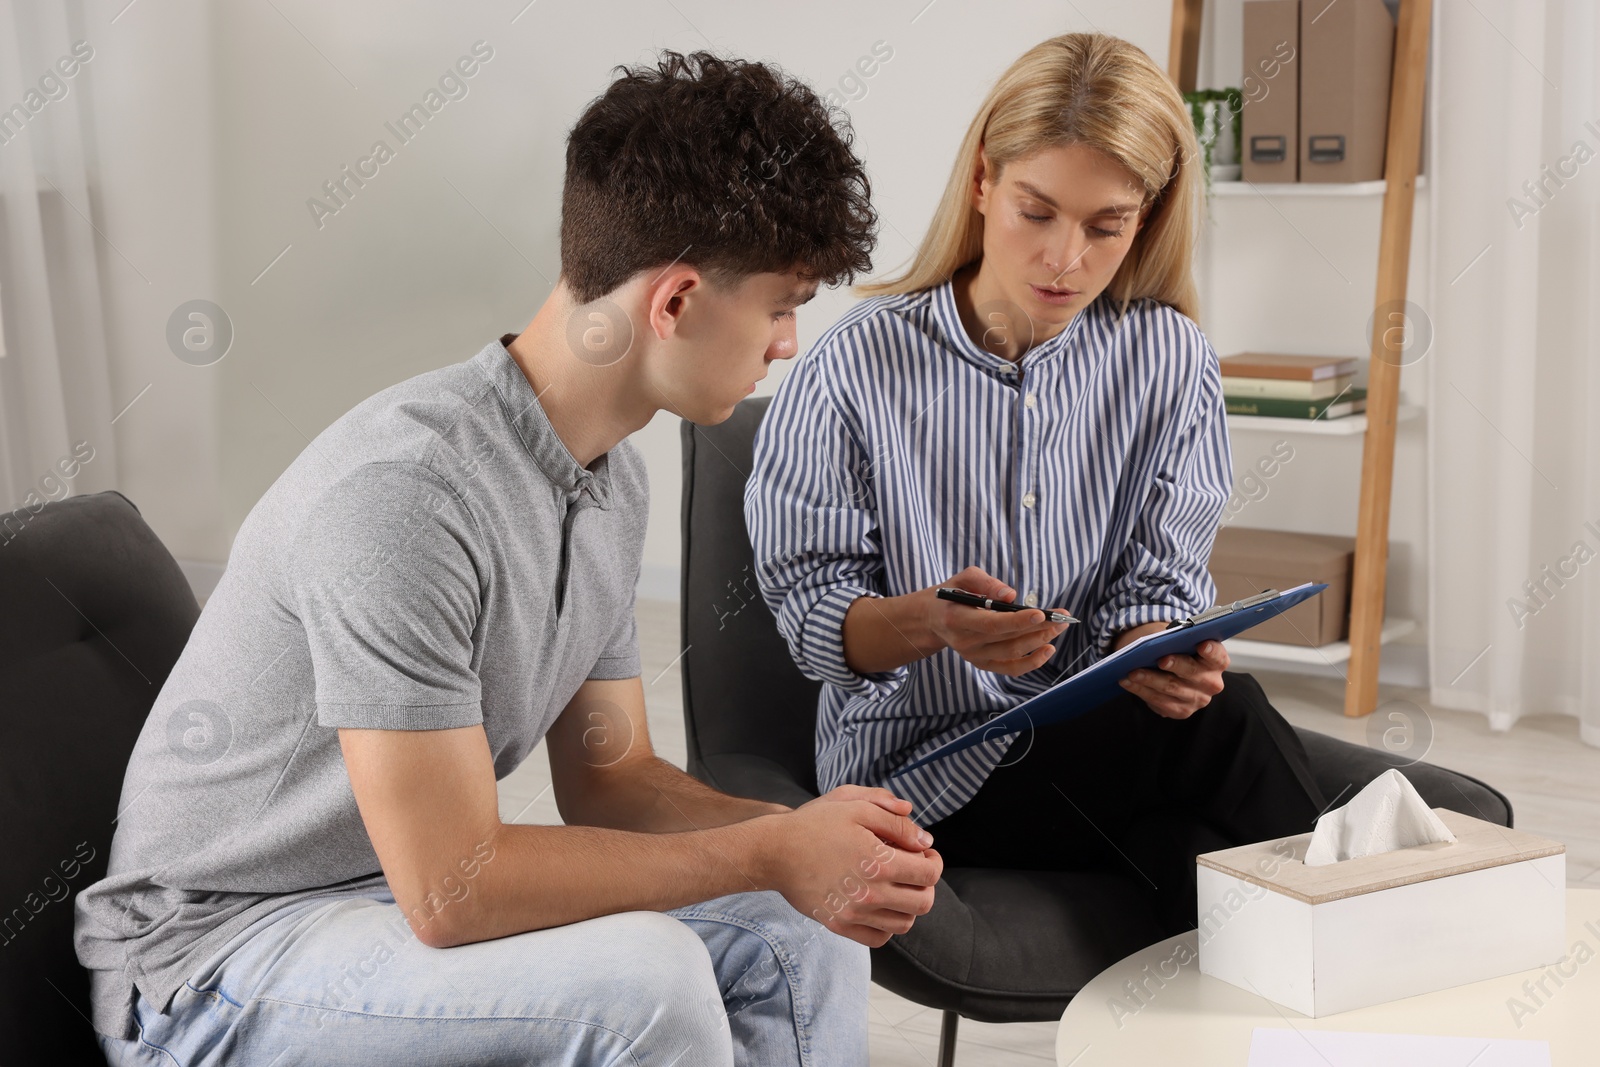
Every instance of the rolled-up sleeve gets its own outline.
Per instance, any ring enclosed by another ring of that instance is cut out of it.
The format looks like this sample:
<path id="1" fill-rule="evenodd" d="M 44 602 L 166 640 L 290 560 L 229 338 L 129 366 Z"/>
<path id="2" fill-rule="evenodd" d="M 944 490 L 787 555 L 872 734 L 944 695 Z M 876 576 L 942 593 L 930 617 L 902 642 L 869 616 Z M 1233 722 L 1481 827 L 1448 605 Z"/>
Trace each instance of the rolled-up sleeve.
<path id="1" fill-rule="evenodd" d="M 1182 618 L 1211 606 L 1217 592 L 1207 566 L 1222 510 L 1232 489 L 1231 453 L 1217 357 L 1209 343 L 1195 330 L 1192 341 L 1204 349 L 1175 433 L 1168 436 L 1165 449 L 1154 459 L 1149 488 L 1116 565 L 1106 597 L 1090 619 L 1099 655 L 1106 655 L 1119 632 L 1147 623 Z"/>
<path id="2" fill-rule="evenodd" d="M 883 549 L 873 494 L 875 481 L 866 449 L 854 435 L 814 350 L 793 367 L 767 411 L 755 441 L 753 468 L 745 490 L 744 513 L 755 556 L 759 588 L 801 673 L 852 694 L 886 697 L 910 676 L 906 666 L 885 672 L 859 673 L 847 666 L 843 640 L 844 616 L 856 598 L 883 596 Z"/>

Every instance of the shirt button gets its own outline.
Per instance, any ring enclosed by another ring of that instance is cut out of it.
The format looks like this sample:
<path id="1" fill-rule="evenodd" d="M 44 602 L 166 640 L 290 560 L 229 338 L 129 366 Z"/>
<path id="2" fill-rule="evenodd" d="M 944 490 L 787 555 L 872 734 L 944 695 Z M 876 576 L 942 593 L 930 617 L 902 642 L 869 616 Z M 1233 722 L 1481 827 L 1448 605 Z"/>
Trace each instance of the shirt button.
<path id="1" fill-rule="evenodd" d="M 1017 369 L 1015 365 L 1010 363 L 1004 363 L 999 369 L 1002 374 L 1011 375 L 1016 373 Z"/>
<path id="2" fill-rule="evenodd" d="M 1024 598 L 1024 604 L 1030 607 L 1037 606 L 1039 598 L 1036 590 L 1030 590 Z"/>
<path id="3" fill-rule="evenodd" d="M 1037 398 L 1035 393 L 1028 393 L 1025 399 L 1025 406 L 1029 409 L 1033 409 L 1037 407 Z"/>
<path id="4" fill-rule="evenodd" d="M 1035 504 L 1037 499 L 1035 493 L 1030 491 L 1025 494 L 1022 498 L 1022 503 L 1025 508 L 1032 508 Z"/>

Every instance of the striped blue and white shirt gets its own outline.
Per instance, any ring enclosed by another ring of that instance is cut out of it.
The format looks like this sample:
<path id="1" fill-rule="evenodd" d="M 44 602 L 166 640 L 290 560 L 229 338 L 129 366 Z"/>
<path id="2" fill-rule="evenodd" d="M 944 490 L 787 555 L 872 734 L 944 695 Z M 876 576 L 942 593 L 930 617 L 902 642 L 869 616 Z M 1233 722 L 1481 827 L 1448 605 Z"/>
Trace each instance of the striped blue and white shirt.
<path id="1" fill-rule="evenodd" d="M 962 327 L 951 285 L 862 301 L 791 368 L 761 424 L 743 504 L 763 596 L 802 673 L 823 683 L 815 738 L 818 782 L 824 790 L 848 783 L 884 786 L 915 802 L 918 821 L 928 825 L 966 805 L 1009 746 L 988 742 L 889 781 L 904 764 L 1098 660 L 1119 631 L 1144 623 L 1183 617 L 1212 605 L 1216 592 L 1206 564 L 1233 477 L 1217 356 L 1196 323 L 1170 307 L 1148 299 L 1133 300 L 1122 319 L 1105 293 L 1077 314 L 1064 330 L 1012 363 L 977 346 Z M 841 638 L 844 614 L 858 596 L 900 596 L 946 580 L 972 564 L 1012 586 L 1029 605 L 1065 607 L 1081 620 L 1058 637 L 1056 654 L 1041 668 L 1016 678 L 979 670 L 948 649 L 892 671 L 862 674 L 847 667 Z"/>

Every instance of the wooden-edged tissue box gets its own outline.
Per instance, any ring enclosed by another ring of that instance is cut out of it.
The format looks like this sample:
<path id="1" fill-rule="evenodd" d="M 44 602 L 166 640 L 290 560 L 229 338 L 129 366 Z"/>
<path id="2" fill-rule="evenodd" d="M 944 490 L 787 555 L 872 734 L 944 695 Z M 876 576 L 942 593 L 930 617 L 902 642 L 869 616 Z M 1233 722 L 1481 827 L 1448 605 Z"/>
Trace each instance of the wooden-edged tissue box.
<path id="1" fill-rule="evenodd" d="M 1565 847 L 1562 843 L 1441 808 L 1434 809 L 1458 840 L 1426 844 L 1310 868 L 1303 863 L 1311 833 L 1203 854 L 1197 857 L 1199 971 L 1314 1018 L 1552 964 L 1563 956 L 1565 931 Z"/>

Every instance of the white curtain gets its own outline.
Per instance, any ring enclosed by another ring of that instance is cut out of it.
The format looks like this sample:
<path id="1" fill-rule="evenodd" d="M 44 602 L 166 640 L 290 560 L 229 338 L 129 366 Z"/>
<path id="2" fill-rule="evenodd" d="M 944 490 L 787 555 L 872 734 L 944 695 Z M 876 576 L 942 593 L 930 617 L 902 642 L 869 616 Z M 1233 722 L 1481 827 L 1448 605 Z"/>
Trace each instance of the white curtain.
<path id="1" fill-rule="evenodd" d="M 1600 19 L 1591 0 L 1474 0 L 1470 4 L 1435 0 L 1436 144 L 1432 162 L 1434 307 L 1425 309 L 1436 330 L 1428 371 L 1431 572 L 1430 649 L 1431 699 L 1440 706 L 1481 711 L 1494 729 L 1509 729 L 1520 716 L 1555 713 L 1577 716 L 1583 741 L 1600 747 L 1600 298 Z"/>
<path id="2" fill-rule="evenodd" d="M 0 157 L 0 318 L 3 322 L 0 362 L 0 513 L 114 485 L 116 466 L 100 270 L 105 255 L 116 255 L 97 231 L 88 81 L 93 75 L 94 34 L 87 32 L 80 1 L 0 0 Z M 91 50 L 88 63 L 76 62 L 74 43 L 82 41 L 77 56 Z"/>

